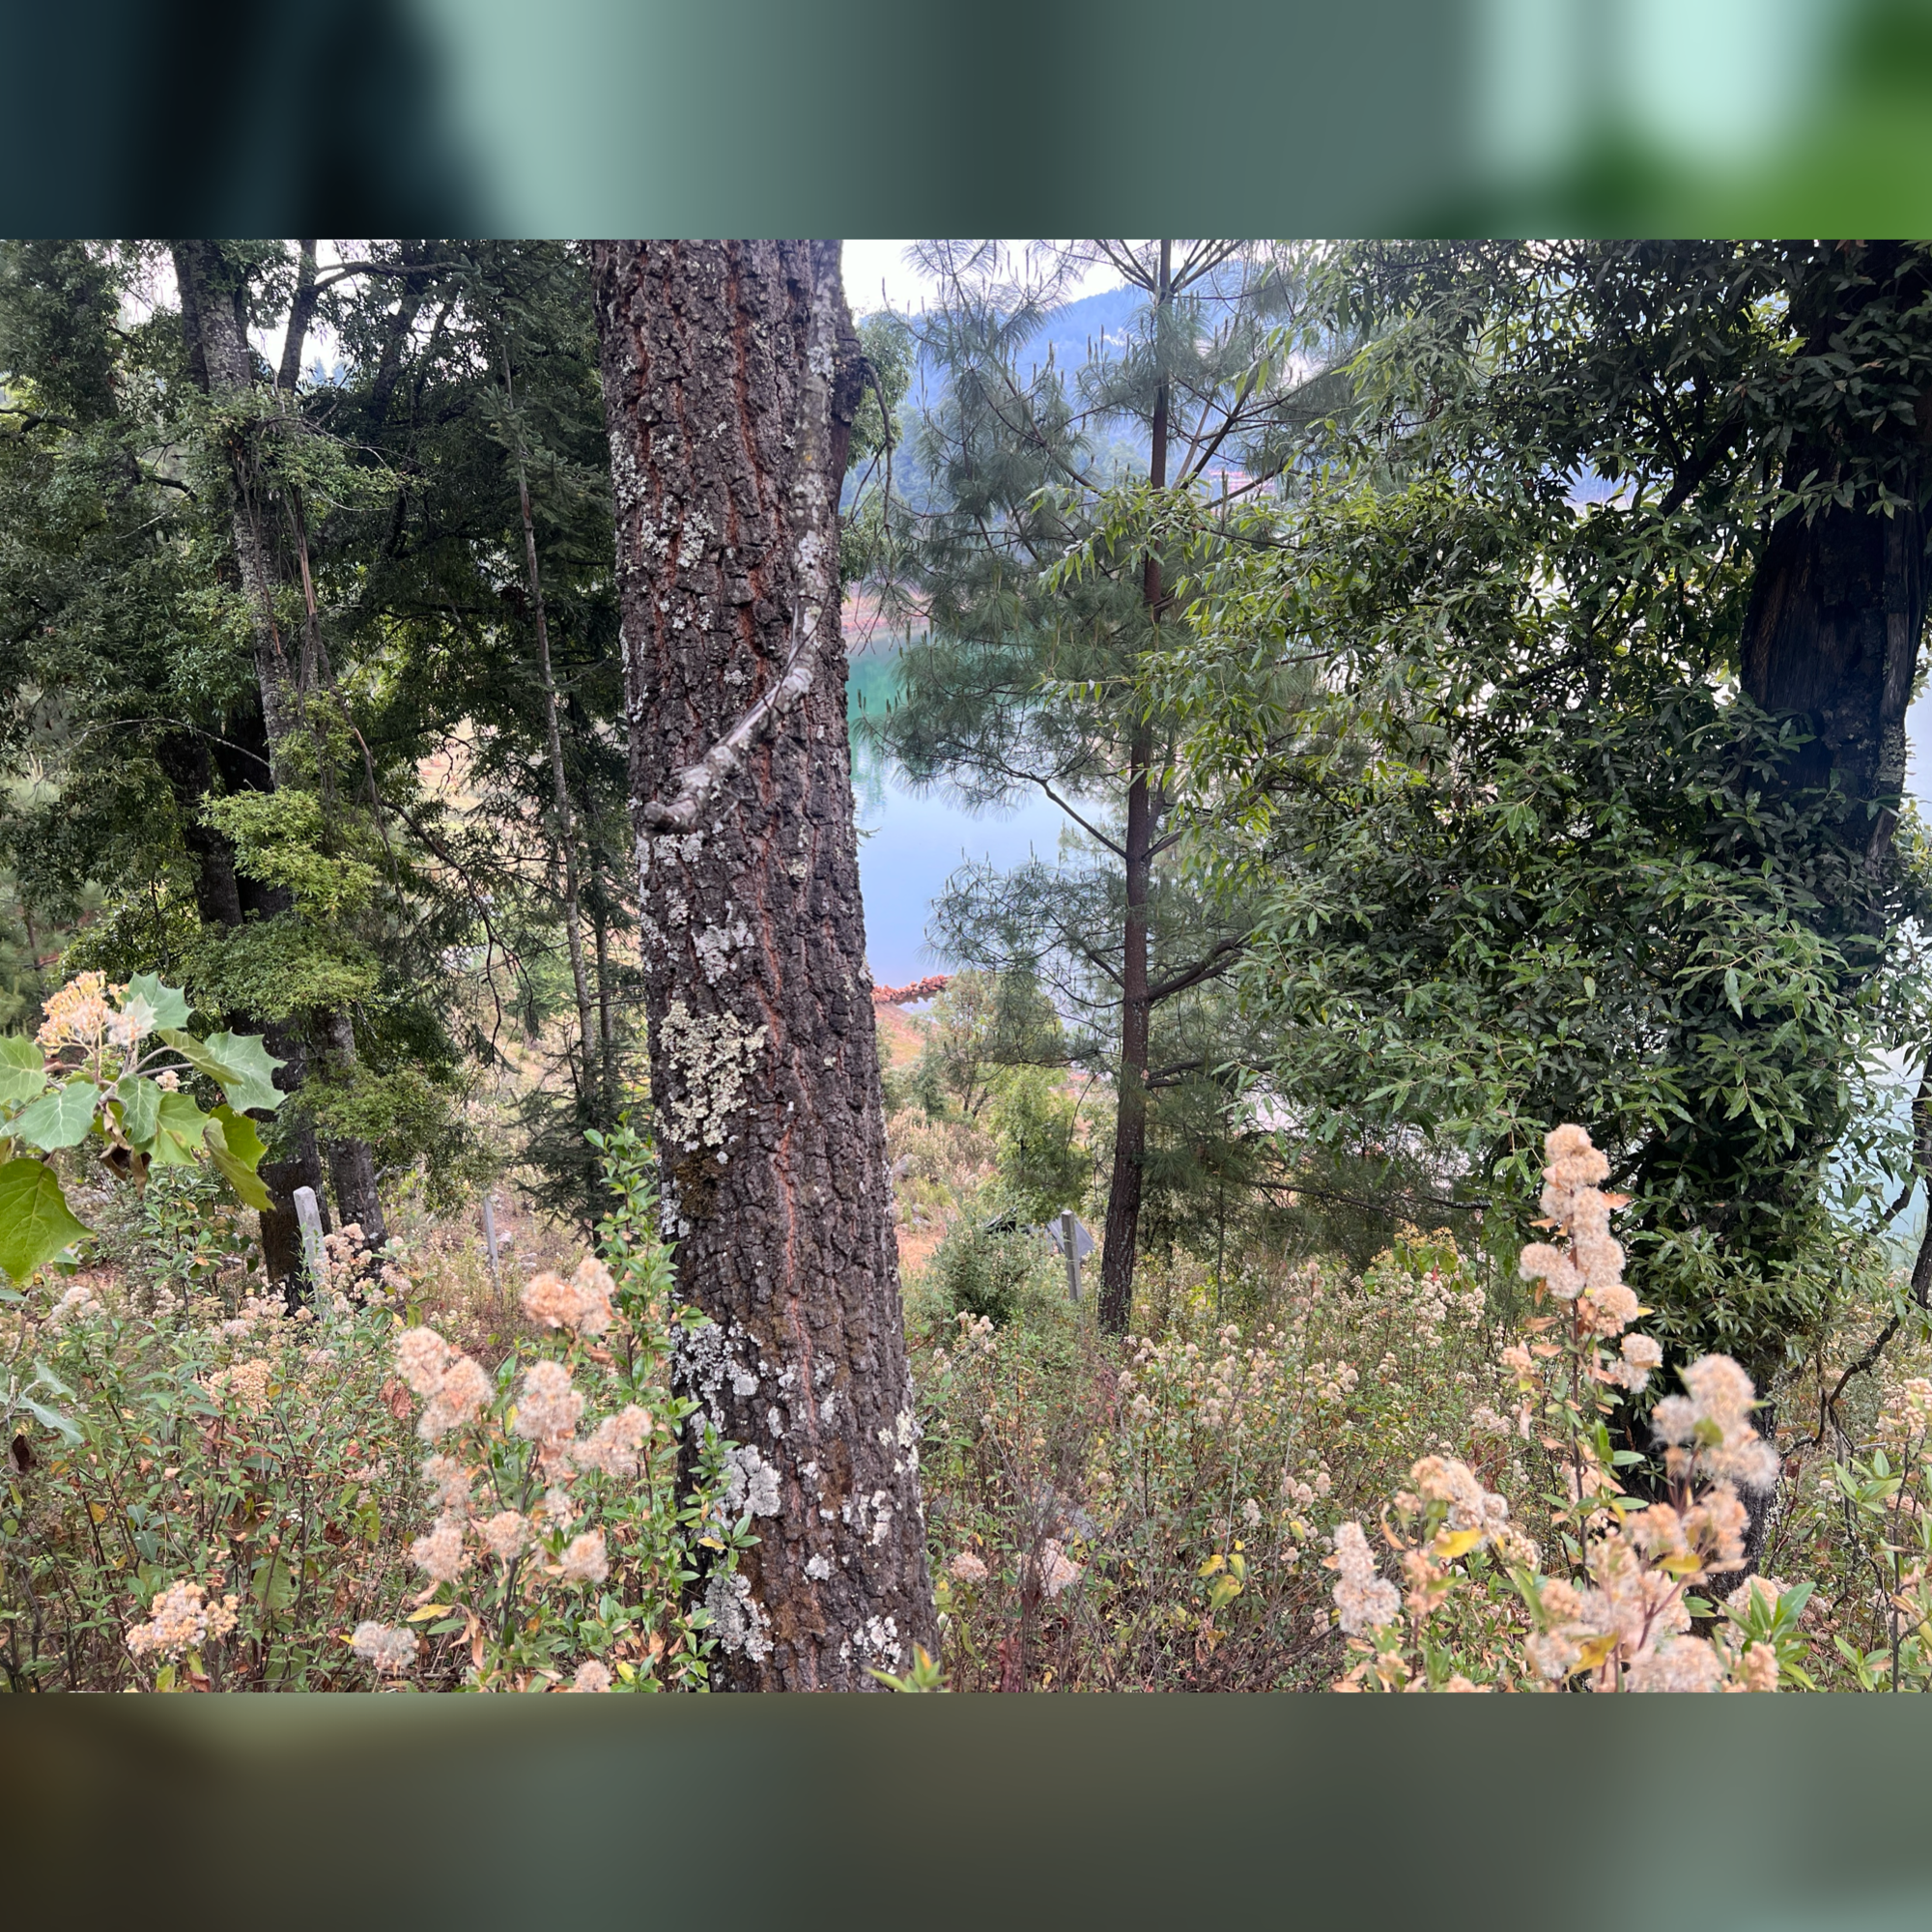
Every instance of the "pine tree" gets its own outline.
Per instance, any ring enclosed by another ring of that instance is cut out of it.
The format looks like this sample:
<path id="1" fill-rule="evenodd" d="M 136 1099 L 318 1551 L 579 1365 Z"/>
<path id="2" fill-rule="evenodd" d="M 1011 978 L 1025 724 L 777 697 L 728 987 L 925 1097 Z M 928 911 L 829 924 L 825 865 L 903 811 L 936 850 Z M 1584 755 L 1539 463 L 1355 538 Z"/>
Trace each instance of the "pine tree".
<path id="1" fill-rule="evenodd" d="M 1305 260 L 1256 242 L 1093 242 L 1046 253 L 1017 279 L 998 243 L 924 243 L 942 298 L 919 332 L 943 392 L 918 427 L 919 493 L 901 514 L 911 530 L 887 560 L 903 607 L 927 632 L 902 651 L 899 697 L 875 727 L 879 742 L 917 783 L 945 783 L 970 805 L 1001 806 L 1031 793 L 1052 799 L 1068 819 L 1067 855 L 1002 876 L 982 867 L 954 878 L 935 918 L 941 948 L 960 963 L 1037 974 L 1089 1035 L 1088 1056 L 1114 1076 L 1115 1107 L 1099 1306 L 1104 1326 L 1126 1329 L 1145 1195 L 1159 1134 L 1156 1096 L 1211 1072 L 1210 1056 L 1156 1044 L 1175 1034 L 1191 997 L 1235 967 L 1244 948 L 1244 913 L 1200 891 L 1188 875 L 1193 838 L 1171 776 L 1175 719 L 1143 701 L 1134 671 L 1176 635 L 1175 589 L 1157 544 L 1110 544 L 1105 531 L 1123 523 L 1155 525 L 1167 497 L 1244 497 L 1275 485 L 1285 465 L 1283 432 L 1329 396 L 1334 346 L 1305 326 Z M 1123 344 L 1103 340 L 1073 372 L 1026 355 L 1079 268 L 1108 263 L 1144 299 Z M 1213 1063 L 1239 1058 L 1239 1044 L 1227 1041 Z"/>

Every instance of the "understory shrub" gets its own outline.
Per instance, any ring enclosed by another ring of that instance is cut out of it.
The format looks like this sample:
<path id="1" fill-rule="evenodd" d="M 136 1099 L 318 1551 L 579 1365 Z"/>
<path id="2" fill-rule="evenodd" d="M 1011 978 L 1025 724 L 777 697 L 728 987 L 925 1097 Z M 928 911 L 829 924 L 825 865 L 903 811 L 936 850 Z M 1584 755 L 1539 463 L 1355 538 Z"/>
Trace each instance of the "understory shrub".
<path id="1" fill-rule="evenodd" d="M 328 1279 L 311 1307 L 262 1294 L 220 1239 L 192 1238 L 170 1183 L 150 1183 L 151 1275 L 33 1288 L 0 1317 L 11 1387 L 34 1381 L 42 1413 L 14 1437 L 0 1495 L 0 1672 L 11 1690 L 699 1689 L 706 1683 L 713 1613 L 692 1594 L 701 1566 L 725 1598 L 750 1525 L 729 1511 L 725 1445 L 710 1435 L 691 1446 L 696 1488 L 679 1500 L 676 1463 L 690 1403 L 669 1393 L 667 1366 L 674 1329 L 702 1318 L 673 1306 L 643 1147 L 619 1131 L 601 1150 L 616 1207 L 599 1229 L 600 1258 L 523 1289 L 523 1326 L 492 1363 L 457 1349 L 421 1321 L 419 1286 L 394 1259 L 331 1238 Z"/>

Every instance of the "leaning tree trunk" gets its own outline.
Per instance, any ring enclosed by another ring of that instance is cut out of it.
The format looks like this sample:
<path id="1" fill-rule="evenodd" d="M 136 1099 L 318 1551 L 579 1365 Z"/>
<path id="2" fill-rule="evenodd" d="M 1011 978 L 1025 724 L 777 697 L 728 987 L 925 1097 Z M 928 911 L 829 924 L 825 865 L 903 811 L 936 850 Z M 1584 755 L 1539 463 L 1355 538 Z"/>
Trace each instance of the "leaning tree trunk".
<path id="1" fill-rule="evenodd" d="M 903 1668 L 936 1634 L 918 1475 L 919 1432 L 906 1359 L 857 859 L 838 608 L 837 504 L 863 367 L 839 283 L 836 242 L 606 242 L 595 246 L 596 301 L 615 497 L 632 792 L 641 882 L 640 936 L 665 1224 L 676 1241 L 679 1289 L 712 1319 L 681 1355 L 677 1374 L 733 1448 L 734 1489 L 761 1537 L 737 1577 L 706 1586 L 731 1689 L 873 1689 L 867 1666 Z"/>
<path id="2" fill-rule="evenodd" d="M 267 767 L 253 781 L 269 789 L 282 780 L 286 742 L 298 727 L 301 696 L 273 612 L 277 554 L 269 535 L 269 504 L 251 425 L 237 423 L 229 431 L 227 451 L 232 483 L 230 517 L 234 554 L 249 617 Z M 190 369 L 198 384 L 214 399 L 251 392 L 257 384 L 240 288 L 216 241 L 184 241 L 171 243 Z M 263 1241 L 272 1277 L 287 1279 L 298 1271 L 287 1264 L 300 1252 L 295 1235 L 294 1187 L 309 1184 L 321 1196 L 323 1176 L 312 1127 L 293 1124 L 285 1130 L 293 1144 L 283 1158 L 263 1162 L 260 1173 L 272 1204 L 263 1218 Z M 330 1144 L 326 1151 L 341 1221 L 360 1226 L 366 1243 L 379 1245 L 385 1235 L 372 1149 L 355 1138 Z M 270 1050 L 285 1062 L 280 1084 L 290 1094 L 298 1090 L 308 1069 L 310 1048 L 294 1019 L 258 1021 Z M 304 242 L 299 282 L 282 361 L 282 378 L 292 386 L 299 367 L 301 345 L 314 305 L 314 246 Z M 334 1010 L 318 1015 L 319 1055 L 337 1077 L 349 1077 L 357 1059 L 349 1014 Z M 278 893 L 254 909 L 263 917 L 288 909 L 288 895 Z"/>

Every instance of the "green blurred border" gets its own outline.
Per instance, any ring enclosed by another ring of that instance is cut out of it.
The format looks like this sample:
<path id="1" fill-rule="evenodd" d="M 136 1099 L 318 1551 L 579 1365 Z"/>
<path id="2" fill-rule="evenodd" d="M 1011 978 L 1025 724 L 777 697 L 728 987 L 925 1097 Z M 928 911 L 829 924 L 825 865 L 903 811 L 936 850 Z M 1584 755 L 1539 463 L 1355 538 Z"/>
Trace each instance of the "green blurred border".
<path id="1" fill-rule="evenodd" d="M 8 1700 L 1 1717 L 0 1830 L 16 1912 L 73 1905 L 76 1885 L 102 1906 L 177 1896 L 309 1923 L 384 1918 L 452 1925 L 564 1923 L 586 1912 L 623 1923 L 897 1920 L 1173 1926 L 1242 1917 L 1380 1927 L 1447 1918 L 1539 1926 L 1887 1932 L 1932 1917 L 1932 1848 L 1923 1833 L 1917 1707 L 1881 1698 L 1544 1699 L 1109 1698 L 604 1699 L 576 1702 L 397 1697 Z"/>

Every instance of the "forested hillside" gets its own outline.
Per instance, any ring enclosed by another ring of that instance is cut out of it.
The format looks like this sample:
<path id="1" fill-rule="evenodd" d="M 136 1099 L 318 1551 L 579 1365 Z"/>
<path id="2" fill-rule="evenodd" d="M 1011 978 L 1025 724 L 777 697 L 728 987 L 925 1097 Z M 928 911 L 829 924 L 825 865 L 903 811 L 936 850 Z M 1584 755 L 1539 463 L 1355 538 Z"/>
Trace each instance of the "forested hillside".
<path id="1" fill-rule="evenodd" d="M 1907 789 L 1932 506 L 1932 251 L 1891 242 L 921 243 L 925 307 L 852 317 L 828 242 L 0 242 L 0 1343 L 7 1356 L 0 1678 L 13 1690 L 1905 1690 L 1932 1679 L 1932 1235 L 1910 1241 L 1932 1171 L 1924 833 Z M 924 913 L 941 970 L 905 986 L 872 984 L 854 793 L 1056 814 L 1058 849 L 953 869 Z"/>

